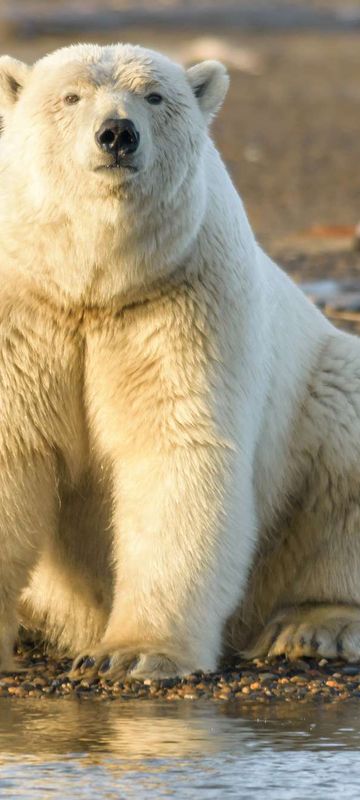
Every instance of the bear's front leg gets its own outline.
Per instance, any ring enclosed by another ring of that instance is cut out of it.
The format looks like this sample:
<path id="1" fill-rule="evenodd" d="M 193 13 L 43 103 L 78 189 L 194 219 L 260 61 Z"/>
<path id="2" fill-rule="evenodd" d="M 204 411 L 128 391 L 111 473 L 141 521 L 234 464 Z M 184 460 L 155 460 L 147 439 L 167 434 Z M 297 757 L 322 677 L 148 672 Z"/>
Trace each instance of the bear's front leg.
<path id="1" fill-rule="evenodd" d="M 150 430 L 146 446 L 117 465 L 115 486 L 116 506 L 116 538 L 115 542 L 116 584 L 112 611 L 104 638 L 97 648 L 78 657 L 73 664 L 73 674 L 89 672 L 102 674 L 112 678 L 130 677 L 138 679 L 188 674 L 196 670 L 215 670 L 222 647 L 222 633 L 225 622 L 237 603 L 249 552 L 244 534 L 253 523 L 250 506 L 251 488 L 244 485 L 244 503 L 239 497 L 241 487 L 237 484 L 236 505 L 243 510 L 241 522 L 235 525 L 233 511 L 234 502 L 230 458 L 225 446 L 200 444 L 162 448 L 158 437 Z"/>
<path id="2" fill-rule="evenodd" d="M 55 468 L 50 455 L 29 452 L 22 455 L 13 447 L 12 453 L 0 448 L 0 631 L 0 672 L 17 670 L 13 657 L 13 650 L 18 628 L 17 607 L 21 592 L 25 588 L 31 572 L 42 549 L 50 540 L 55 530 L 57 509 Z"/>

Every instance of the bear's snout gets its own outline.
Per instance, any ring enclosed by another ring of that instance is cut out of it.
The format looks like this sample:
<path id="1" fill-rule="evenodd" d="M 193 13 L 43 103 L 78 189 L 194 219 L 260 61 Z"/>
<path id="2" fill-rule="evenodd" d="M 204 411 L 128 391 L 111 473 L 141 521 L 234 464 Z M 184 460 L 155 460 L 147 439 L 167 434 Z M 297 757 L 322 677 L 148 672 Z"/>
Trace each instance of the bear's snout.
<path id="1" fill-rule="evenodd" d="M 104 151 L 116 157 L 121 154 L 125 156 L 135 152 L 139 145 L 140 135 L 131 119 L 118 119 L 106 119 L 95 134 L 95 139 L 99 147 Z"/>

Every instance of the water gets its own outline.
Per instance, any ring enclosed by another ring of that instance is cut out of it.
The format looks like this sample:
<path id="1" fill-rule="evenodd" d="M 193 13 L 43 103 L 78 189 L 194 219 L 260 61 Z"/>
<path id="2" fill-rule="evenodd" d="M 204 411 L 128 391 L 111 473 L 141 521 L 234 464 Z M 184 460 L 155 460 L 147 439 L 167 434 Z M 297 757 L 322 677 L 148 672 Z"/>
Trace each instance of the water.
<path id="1" fill-rule="evenodd" d="M 44 701 L 0 700 L 0 798 L 26 800 L 76 800 L 96 797 L 108 800 L 151 800 L 155 798 L 173 798 L 205 800 L 236 798 L 243 800 L 328 800 L 333 797 L 343 800 L 357 800 L 360 796 L 360 706 L 356 703 L 309 707 L 286 704 L 247 707 L 242 705 L 182 702 L 171 704 L 158 701 L 98 702 L 48 699 Z"/>

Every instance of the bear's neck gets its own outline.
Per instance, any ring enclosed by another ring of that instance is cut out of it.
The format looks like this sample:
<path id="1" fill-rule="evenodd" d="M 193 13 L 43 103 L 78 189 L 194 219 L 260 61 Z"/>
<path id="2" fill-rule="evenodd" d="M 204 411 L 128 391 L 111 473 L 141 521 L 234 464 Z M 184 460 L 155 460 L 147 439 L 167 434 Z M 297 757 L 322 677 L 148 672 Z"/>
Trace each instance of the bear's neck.
<path id="1" fill-rule="evenodd" d="M 246 273 L 251 282 L 254 271 L 255 255 L 255 241 L 240 199 L 214 146 L 209 142 L 204 159 L 195 170 L 190 171 L 176 191 L 166 197 L 142 196 L 139 201 L 135 196 L 121 197 L 82 197 L 80 189 L 66 196 L 60 206 L 50 202 L 35 203 L 30 185 L 18 186 L 6 181 L 4 173 L 0 194 L 0 272 L 21 279 L 64 307 L 83 306 L 121 306 L 147 299 L 159 290 L 163 293 L 176 282 L 188 280 L 192 273 L 211 276 L 212 267 L 230 283 Z"/>
<path id="2" fill-rule="evenodd" d="M 11 270 L 22 273 L 27 282 L 32 281 L 43 291 L 51 294 L 51 299 L 66 304 L 104 305 L 116 299 L 118 303 L 130 303 L 135 296 L 143 297 L 161 280 L 171 279 L 186 261 L 204 218 L 206 202 L 205 187 L 200 177 L 196 176 L 165 202 L 152 198 L 142 197 L 140 205 L 134 198 L 108 197 L 98 199 L 83 197 L 80 205 L 77 196 L 71 196 L 63 207 L 36 207 L 30 202 L 18 205 L 6 202 L 6 192 L 2 192 L 0 198 L 0 241 L 3 263 L 11 266 Z"/>

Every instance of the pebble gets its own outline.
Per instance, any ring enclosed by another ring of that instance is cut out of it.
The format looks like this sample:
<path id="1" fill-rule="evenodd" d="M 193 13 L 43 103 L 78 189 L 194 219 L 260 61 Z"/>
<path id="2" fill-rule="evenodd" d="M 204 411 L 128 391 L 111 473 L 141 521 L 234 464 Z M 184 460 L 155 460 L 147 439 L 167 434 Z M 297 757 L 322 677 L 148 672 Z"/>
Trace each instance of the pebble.
<path id="1" fill-rule="evenodd" d="M 323 659 L 318 662 L 313 659 L 305 659 L 289 662 L 282 658 L 247 661 L 241 661 L 234 667 L 212 674 L 197 672 L 184 678 L 173 678 L 158 680 L 149 678 L 144 681 L 126 681 L 94 678 L 85 676 L 75 680 L 67 677 L 71 664 L 70 660 L 55 661 L 33 645 L 22 644 L 18 651 L 18 658 L 22 671 L 12 675 L 6 674 L 0 675 L 0 698 L 38 698 L 45 702 L 48 697 L 72 697 L 76 701 L 115 700 L 119 702 L 134 699 L 143 700 L 147 698 L 182 702 L 184 700 L 194 702 L 201 700 L 240 704 L 277 702 L 326 703 L 345 701 L 351 698 L 360 701 L 360 664 L 347 664 L 339 660 L 333 662 Z"/>
<path id="2" fill-rule="evenodd" d="M 357 675 L 360 677 L 360 665 L 358 664 L 347 664 L 349 665 L 345 665 L 342 669 L 342 673 L 346 675 L 352 676 Z"/>

